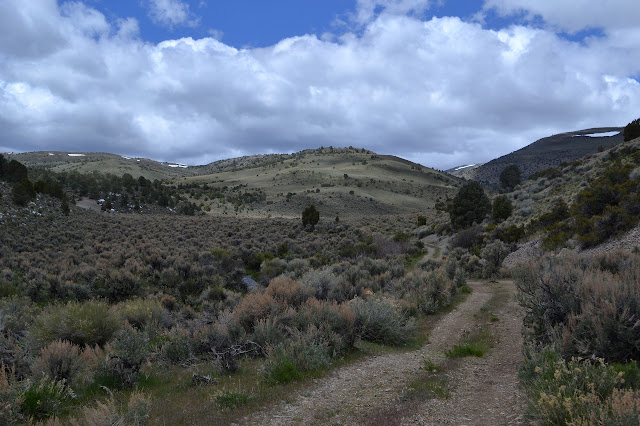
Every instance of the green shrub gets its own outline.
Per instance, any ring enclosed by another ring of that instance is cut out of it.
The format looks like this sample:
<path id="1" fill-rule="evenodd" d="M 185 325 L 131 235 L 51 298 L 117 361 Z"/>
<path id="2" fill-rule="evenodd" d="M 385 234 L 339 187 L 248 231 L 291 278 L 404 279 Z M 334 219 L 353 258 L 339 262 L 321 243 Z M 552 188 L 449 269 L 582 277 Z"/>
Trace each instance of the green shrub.
<path id="1" fill-rule="evenodd" d="M 113 335 L 121 326 L 117 316 L 110 309 L 107 303 L 95 300 L 82 303 L 72 302 L 65 305 L 52 306 L 45 311 L 36 318 L 31 328 L 32 335 L 40 345 L 44 346 L 56 340 L 66 340 L 80 347 L 98 345 L 102 346 L 110 340 Z"/>
<path id="2" fill-rule="evenodd" d="M 161 353 L 161 357 L 165 360 L 171 363 L 176 364 L 184 363 L 192 359 L 191 344 L 189 333 L 184 330 L 174 330 L 169 336 L 169 340 L 162 346 Z"/>
<path id="3" fill-rule="evenodd" d="M 65 381 L 57 381 L 48 377 L 44 377 L 39 380 L 29 384 L 21 395 L 20 411 L 28 418 L 34 420 L 42 420 L 58 414 L 63 410 L 71 403 L 75 396 L 69 387 L 65 385 Z"/>
<path id="4" fill-rule="evenodd" d="M 152 299 L 134 299 L 123 302 L 117 306 L 117 311 L 122 319 L 126 321 L 132 326 L 138 329 L 141 329 L 150 324 L 165 322 L 165 313 L 162 305 L 160 301 Z"/>
<path id="5" fill-rule="evenodd" d="M 484 350 L 477 345 L 468 343 L 466 344 L 457 344 L 450 350 L 446 352 L 446 356 L 450 358 L 458 358 L 470 356 L 481 357 L 484 355 Z"/>
<path id="6" fill-rule="evenodd" d="M 236 392 L 228 392 L 228 391 L 216 396 L 215 401 L 218 406 L 224 409 L 232 409 L 247 404 L 249 400 L 249 396 L 247 394 Z"/>
<path id="7" fill-rule="evenodd" d="M 265 364 L 263 374 L 267 383 L 274 385 L 277 384 L 285 384 L 302 378 L 302 374 L 297 369 L 292 361 L 283 356 L 281 356 L 268 360 Z"/>
<path id="8" fill-rule="evenodd" d="M 130 387 L 138 383 L 141 366 L 149 356 L 148 340 L 145 334 L 130 327 L 127 327 L 117 332 L 111 345 L 111 355 L 108 362 L 107 367 L 110 373 L 118 380 L 119 384 Z"/>
<path id="9" fill-rule="evenodd" d="M 500 240 L 496 240 L 486 245 L 482 252 L 482 257 L 486 262 L 484 267 L 483 274 L 486 278 L 495 278 L 498 274 L 503 261 L 508 255 L 511 252 L 509 247 Z"/>
<path id="10" fill-rule="evenodd" d="M 412 340 L 416 331 L 414 319 L 405 319 L 391 303 L 382 299 L 372 298 L 365 300 L 359 299 L 354 301 L 352 306 L 361 329 L 361 336 L 363 340 L 384 344 L 397 346 L 406 344 Z"/>
<path id="11" fill-rule="evenodd" d="M 525 360 L 520 370 L 520 377 L 527 390 L 532 413 L 544 424 L 636 424 L 640 413 L 640 396 L 638 392 L 624 389 L 627 385 L 624 372 L 604 363 L 602 359 L 590 360 L 592 359 L 575 358 L 565 361 L 557 350 L 550 348 L 535 350 L 525 350 Z M 626 422 L 618 423 L 625 418 Z"/>
<path id="12" fill-rule="evenodd" d="M 494 234 L 494 238 L 502 241 L 506 243 L 515 243 L 524 238 L 525 234 L 525 226 L 523 225 L 519 226 L 515 225 L 511 225 L 509 226 L 496 228 Z"/>

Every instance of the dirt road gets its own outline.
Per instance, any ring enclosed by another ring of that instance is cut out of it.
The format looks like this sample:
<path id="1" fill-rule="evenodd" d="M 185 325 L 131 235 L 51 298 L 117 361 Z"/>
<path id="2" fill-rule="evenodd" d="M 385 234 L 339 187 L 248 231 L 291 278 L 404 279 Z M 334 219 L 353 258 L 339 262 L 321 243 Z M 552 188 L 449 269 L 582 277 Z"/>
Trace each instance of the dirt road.
<path id="1" fill-rule="evenodd" d="M 441 318 L 431 332 L 429 342 L 418 350 L 370 357 L 336 370 L 326 377 L 315 380 L 298 396 L 242 419 L 241 424 L 282 425 L 372 424 L 407 425 L 423 424 L 492 425 L 523 424 L 524 400 L 518 386 L 517 370 L 521 357 L 521 314 L 514 299 L 515 289 L 511 282 L 489 283 L 471 282 L 472 294 L 454 310 Z M 487 324 L 493 340 L 493 349 L 481 358 L 465 358 L 455 363 L 455 367 L 446 372 L 450 396 L 446 398 L 427 398 L 406 402 L 406 388 L 424 369 L 424 359 L 439 363 L 445 360 L 445 352 L 458 343 L 461 336 L 477 326 L 476 315 L 498 291 L 504 296 L 504 301 L 493 314 L 497 321 Z"/>

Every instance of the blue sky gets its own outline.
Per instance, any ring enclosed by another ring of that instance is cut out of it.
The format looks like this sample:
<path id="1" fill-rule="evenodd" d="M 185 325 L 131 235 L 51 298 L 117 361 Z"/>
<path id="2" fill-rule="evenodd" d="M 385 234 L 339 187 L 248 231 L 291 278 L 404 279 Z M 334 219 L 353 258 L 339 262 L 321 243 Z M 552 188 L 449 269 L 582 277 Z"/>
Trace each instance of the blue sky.
<path id="1" fill-rule="evenodd" d="M 255 153 L 290 152 L 322 146 L 356 146 L 403 157 L 438 169 L 486 161 L 517 149 L 552 133 L 602 126 L 623 126 L 640 115 L 640 24 L 640 3 L 626 0 L 560 2 L 556 0 L 254 0 L 217 1 L 209 0 L 4 0 L 0 2 L 0 151 L 64 150 L 69 151 L 101 151 L 195 164 Z"/>

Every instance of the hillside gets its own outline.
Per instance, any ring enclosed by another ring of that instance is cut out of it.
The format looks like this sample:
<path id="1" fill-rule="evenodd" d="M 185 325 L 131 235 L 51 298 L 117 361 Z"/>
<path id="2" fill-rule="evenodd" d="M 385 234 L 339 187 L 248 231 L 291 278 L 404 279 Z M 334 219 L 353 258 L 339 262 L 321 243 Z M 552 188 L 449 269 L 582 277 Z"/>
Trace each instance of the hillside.
<path id="1" fill-rule="evenodd" d="M 622 128 L 616 127 L 606 127 L 604 128 L 595 128 L 563 133 L 541 139 L 521 149 L 478 166 L 456 168 L 446 171 L 455 176 L 475 180 L 486 186 L 497 189 L 499 185 L 499 175 L 506 166 L 511 163 L 519 166 L 524 179 L 536 172 L 556 167 L 563 163 L 569 163 L 586 155 L 596 153 L 600 150 L 607 149 L 623 141 Z M 596 136 L 605 133 L 621 132 L 612 136 Z"/>
<path id="2" fill-rule="evenodd" d="M 104 153 L 35 152 L 8 155 L 33 169 L 43 169 L 55 172 L 108 173 L 118 176 L 128 173 L 136 179 L 141 176 L 147 179 L 164 181 L 184 197 L 210 214 L 229 214 L 255 217 L 260 216 L 297 217 L 306 206 L 314 202 L 324 217 L 376 214 L 415 213 L 432 208 L 436 202 L 454 195 L 461 181 L 446 174 L 394 156 L 379 155 L 363 149 L 330 147 L 290 154 L 257 155 L 224 160 L 200 166 L 188 166 Z M 119 194 L 112 194 L 113 202 L 119 201 Z"/>
<path id="3" fill-rule="evenodd" d="M 314 203 L 323 216 L 368 215 L 372 214 L 417 213 L 432 208 L 438 200 L 443 200 L 454 195 L 461 181 L 444 173 L 393 156 L 379 155 L 363 150 L 347 148 L 343 149 L 325 148 L 280 157 L 279 161 L 270 161 L 250 167 L 231 169 L 211 174 L 180 178 L 172 182 L 191 196 L 191 201 L 201 203 L 206 210 L 214 213 L 233 214 L 237 213 L 255 216 L 271 215 L 289 217 L 298 216 L 305 206 Z"/>

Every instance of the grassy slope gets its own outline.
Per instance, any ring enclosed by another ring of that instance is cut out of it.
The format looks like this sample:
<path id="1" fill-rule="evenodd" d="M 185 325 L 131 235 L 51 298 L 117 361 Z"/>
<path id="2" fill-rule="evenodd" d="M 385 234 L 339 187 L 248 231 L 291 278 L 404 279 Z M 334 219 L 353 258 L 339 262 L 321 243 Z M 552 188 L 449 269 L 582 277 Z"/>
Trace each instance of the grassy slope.
<path id="1" fill-rule="evenodd" d="M 315 203 L 323 215 L 337 215 L 341 216 L 371 214 L 413 213 L 431 209 L 437 200 L 455 194 L 460 181 L 445 174 L 392 156 L 381 156 L 349 150 L 342 150 L 332 153 L 327 150 L 303 152 L 266 165 L 178 179 L 176 183 L 205 183 L 210 187 L 219 188 L 246 185 L 242 191 L 265 191 L 266 202 L 251 206 L 253 215 L 299 216 L 301 208 L 311 203 Z M 214 212 L 224 211 L 225 207 L 218 202 L 209 202 Z M 289 193 L 295 194 L 286 201 Z"/>

